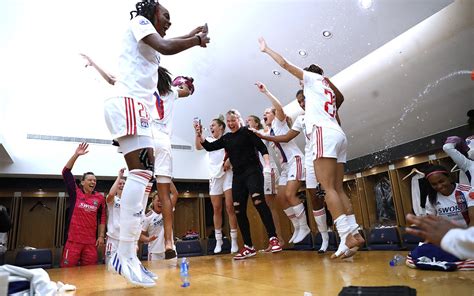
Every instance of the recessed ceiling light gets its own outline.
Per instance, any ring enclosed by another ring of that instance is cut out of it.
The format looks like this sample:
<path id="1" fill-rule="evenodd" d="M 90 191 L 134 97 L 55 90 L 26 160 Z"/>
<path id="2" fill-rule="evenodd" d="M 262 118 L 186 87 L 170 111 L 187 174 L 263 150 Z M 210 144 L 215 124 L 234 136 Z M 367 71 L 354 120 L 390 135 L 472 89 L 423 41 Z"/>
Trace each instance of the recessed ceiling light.
<path id="1" fill-rule="evenodd" d="M 281 72 L 277 70 L 273 70 L 273 74 L 277 76 L 280 76 L 281 74 Z"/>
<path id="2" fill-rule="evenodd" d="M 322 32 L 323 37 L 327 38 L 331 38 L 332 37 L 332 33 L 330 31 L 326 30 Z"/>
<path id="3" fill-rule="evenodd" d="M 369 9 L 372 5 L 373 4 L 373 0 L 359 0 L 359 4 L 361 7 L 361 8 L 365 9 Z"/>
<path id="4" fill-rule="evenodd" d="M 406 159 L 410 158 L 410 156 L 405 156 L 404 159 Z"/>
<path id="5" fill-rule="evenodd" d="M 305 57 L 309 54 L 303 49 L 302 49 L 298 51 L 298 54 L 303 57 Z"/>

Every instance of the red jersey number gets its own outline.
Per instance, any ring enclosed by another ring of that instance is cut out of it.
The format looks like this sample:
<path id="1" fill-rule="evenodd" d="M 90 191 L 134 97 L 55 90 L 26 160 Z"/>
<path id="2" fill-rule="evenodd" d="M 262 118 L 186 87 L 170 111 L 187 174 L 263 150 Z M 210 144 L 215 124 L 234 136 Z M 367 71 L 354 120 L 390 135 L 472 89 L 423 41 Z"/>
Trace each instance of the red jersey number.
<path id="1" fill-rule="evenodd" d="M 332 90 L 324 88 L 324 92 L 326 96 L 329 100 L 325 102 L 324 107 L 325 111 L 332 117 L 334 118 L 336 114 L 336 104 L 335 95 Z"/>
<path id="2" fill-rule="evenodd" d="M 140 108 L 138 113 L 140 118 L 144 118 L 148 120 L 149 119 L 149 115 L 147 109 L 141 102 L 139 102 L 137 103 Z"/>

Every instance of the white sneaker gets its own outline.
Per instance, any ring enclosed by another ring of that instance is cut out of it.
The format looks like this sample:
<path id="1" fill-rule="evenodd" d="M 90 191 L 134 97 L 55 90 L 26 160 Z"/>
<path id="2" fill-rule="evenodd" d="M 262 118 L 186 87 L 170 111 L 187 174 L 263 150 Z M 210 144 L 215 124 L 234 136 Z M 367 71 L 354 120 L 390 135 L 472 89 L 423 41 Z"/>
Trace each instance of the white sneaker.
<path id="1" fill-rule="evenodd" d="M 221 240 L 216 240 L 216 245 L 214 250 L 214 254 L 220 253 L 222 251 L 221 246 L 222 248 L 223 241 Z"/>
<path id="2" fill-rule="evenodd" d="M 300 226 L 297 236 L 293 239 L 293 243 L 295 243 L 295 244 L 300 242 L 311 232 L 310 228 L 306 225 L 301 225 L 303 226 Z"/>
<path id="3" fill-rule="evenodd" d="M 109 263 L 113 269 L 119 274 L 123 276 L 127 281 L 133 285 L 145 287 L 152 287 L 156 285 L 156 284 L 152 278 L 145 274 L 144 269 L 141 263 L 135 255 L 128 258 L 119 254 L 117 251 L 113 256 Z"/>
<path id="4" fill-rule="evenodd" d="M 142 268 L 142 272 L 150 278 L 156 281 L 158 278 L 158 276 L 154 273 L 149 270 L 142 265 L 144 264 L 140 264 L 141 268 Z"/>

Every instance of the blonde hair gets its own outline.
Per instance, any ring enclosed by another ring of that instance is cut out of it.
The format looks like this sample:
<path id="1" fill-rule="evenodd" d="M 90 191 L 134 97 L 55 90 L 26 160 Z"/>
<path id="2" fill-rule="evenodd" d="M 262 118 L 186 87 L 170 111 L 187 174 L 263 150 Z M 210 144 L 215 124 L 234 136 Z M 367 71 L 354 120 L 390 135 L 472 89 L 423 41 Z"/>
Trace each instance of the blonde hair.
<path id="1" fill-rule="evenodd" d="M 151 192 L 149 196 L 149 199 L 150 197 L 152 201 L 151 202 L 148 206 L 147 208 L 147 212 L 153 210 L 153 204 L 155 200 L 155 199 L 159 197 L 158 195 L 158 191 L 154 190 L 156 191 Z"/>
<path id="2" fill-rule="evenodd" d="M 231 109 L 225 114 L 228 116 L 233 116 L 237 117 L 239 122 L 241 126 L 245 126 L 245 123 L 240 113 L 237 109 Z"/>

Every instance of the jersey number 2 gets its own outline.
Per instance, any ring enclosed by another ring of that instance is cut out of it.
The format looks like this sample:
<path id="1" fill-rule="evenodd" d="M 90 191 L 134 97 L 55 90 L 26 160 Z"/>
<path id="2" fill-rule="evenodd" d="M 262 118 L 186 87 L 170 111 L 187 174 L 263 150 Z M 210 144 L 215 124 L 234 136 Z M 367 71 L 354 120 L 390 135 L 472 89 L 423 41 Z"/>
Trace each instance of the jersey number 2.
<path id="1" fill-rule="evenodd" d="M 325 111 L 332 117 L 335 117 L 336 113 L 336 102 L 334 93 L 330 90 L 325 88 L 324 91 L 324 92 L 326 96 L 329 100 L 325 102 L 324 107 Z"/>

